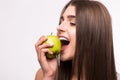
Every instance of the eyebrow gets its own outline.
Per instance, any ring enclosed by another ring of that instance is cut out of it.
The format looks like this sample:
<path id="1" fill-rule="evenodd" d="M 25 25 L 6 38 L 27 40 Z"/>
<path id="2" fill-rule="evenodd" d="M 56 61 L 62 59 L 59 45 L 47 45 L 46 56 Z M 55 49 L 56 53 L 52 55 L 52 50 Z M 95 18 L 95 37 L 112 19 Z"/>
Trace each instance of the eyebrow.
<path id="1" fill-rule="evenodd" d="M 76 19 L 76 16 L 72 15 L 68 15 L 67 17 L 69 20 Z M 62 16 L 61 15 L 60 19 L 64 20 L 64 17 Z"/>
<path id="2" fill-rule="evenodd" d="M 76 18 L 76 16 L 72 15 L 68 15 L 67 18 Z"/>

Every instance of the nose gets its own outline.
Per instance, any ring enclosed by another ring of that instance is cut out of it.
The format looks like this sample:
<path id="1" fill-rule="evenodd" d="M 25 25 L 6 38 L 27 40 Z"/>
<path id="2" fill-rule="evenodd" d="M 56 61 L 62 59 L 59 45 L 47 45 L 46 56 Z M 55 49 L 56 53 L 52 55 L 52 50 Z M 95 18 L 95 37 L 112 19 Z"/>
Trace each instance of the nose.
<path id="1" fill-rule="evenodd" d="M 63 21 L 57 28 L 58 33 L 63 32 L 65 32 L 66 28 L 66 25 Z"/>

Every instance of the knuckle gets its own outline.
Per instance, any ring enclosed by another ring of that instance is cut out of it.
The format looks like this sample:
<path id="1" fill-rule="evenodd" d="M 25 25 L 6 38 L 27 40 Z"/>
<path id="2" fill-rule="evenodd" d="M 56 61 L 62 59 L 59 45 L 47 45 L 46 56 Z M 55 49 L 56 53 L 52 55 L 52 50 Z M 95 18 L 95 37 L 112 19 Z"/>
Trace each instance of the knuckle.
<path id="1" fill-rule="evenodd" d="M 38 46 L 37 49 L 41 50 L 43 48 L 40 46 Z"/>

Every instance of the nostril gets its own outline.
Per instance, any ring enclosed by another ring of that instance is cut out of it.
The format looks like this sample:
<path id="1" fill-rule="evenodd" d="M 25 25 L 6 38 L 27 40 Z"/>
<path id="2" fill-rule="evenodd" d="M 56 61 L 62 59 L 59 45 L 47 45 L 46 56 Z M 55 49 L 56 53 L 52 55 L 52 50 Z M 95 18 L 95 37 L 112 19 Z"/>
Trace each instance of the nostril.
<path id="1" fill-rule="evenodd" d="M 64 32 L 66 31 L 62 28 L 58 27 L 57 30 L 58 34 L 62 34 L 60 33 Z"/>

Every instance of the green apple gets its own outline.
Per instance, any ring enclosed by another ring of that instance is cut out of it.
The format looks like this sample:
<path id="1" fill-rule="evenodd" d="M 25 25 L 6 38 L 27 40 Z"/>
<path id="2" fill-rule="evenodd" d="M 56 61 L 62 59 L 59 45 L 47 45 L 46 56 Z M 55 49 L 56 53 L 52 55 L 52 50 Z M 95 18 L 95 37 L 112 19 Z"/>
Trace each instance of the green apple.
<path id="1" fill-rule="evenodd" d="M 55 58 L 59 55 L 61 48 L 61 43 L 59 38 L 55 35 L 51 35 L 53 34 L 47 36 L 47 39 L 48 37 L 47 41 L 43 42 L 45 43 L 54 45 L 52 46 L 54 47 L 49 48 L 50 50 L 53 54 L 50 54 L 46 53 L 46 57 L 49 59 Z"/>

